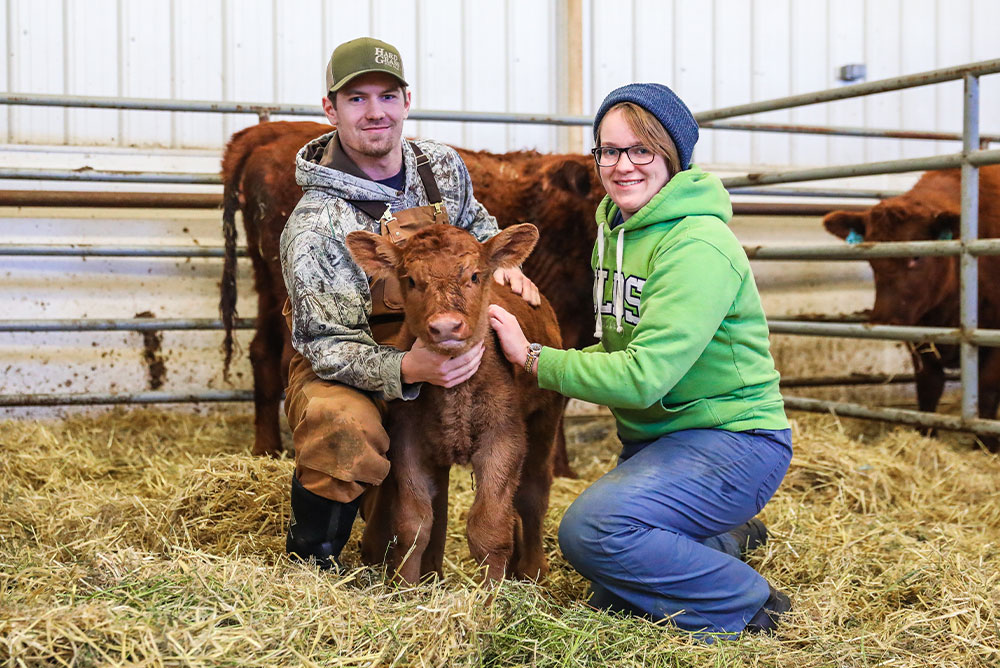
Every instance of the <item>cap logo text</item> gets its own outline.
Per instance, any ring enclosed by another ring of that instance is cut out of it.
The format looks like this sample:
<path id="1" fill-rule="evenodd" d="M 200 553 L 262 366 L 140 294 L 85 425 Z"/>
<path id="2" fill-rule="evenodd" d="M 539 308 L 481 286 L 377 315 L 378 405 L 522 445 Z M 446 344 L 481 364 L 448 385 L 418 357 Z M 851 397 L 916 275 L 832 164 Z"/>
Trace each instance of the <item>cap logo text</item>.
<path id="1" fill-rule="evenodd" d="M 375 47 L 375 63 L 381 65 L 385 65 L 399 71 L 401 68 L 400 60 L 399 56 L 380 47 Z"/>

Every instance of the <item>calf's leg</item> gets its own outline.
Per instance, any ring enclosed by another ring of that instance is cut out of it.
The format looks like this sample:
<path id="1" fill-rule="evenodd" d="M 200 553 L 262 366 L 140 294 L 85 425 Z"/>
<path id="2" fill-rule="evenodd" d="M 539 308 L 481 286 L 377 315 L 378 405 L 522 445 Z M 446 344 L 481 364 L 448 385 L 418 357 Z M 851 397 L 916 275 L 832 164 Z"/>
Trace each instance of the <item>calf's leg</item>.
<path id="1" fill-rule="evenodd" d="M 490 580 L 497 580 L 503 577 L 510 561 L 513 550 L 515 515 L 513 499 L 525 453 L 524 429 L 522 425 L 499 424 L 494 426 L 480 437 L 479 448 L 471 459 L 478 490 L 467 520 L 467 534 L 471 555 L 476 562 L 486 566 L 486 577 Z"/>
<path id="2" fill-rule="evenodd" d="M 528 444 L 519 486 L 514 499 L 515 507 L 520 518 L 520 531 L 515 533 L 515 559 L 512 570 L 516 577 L 540 579 L 548 574 L 548 565 L 543 546 L 543 525 L 549 502 L 549 495 L 553 477 L 554 461 L 557 454 L 555 437 L 561 423 L 561 416 L 565 401 L 553 396 L 547 406 L 528 417 L 527 424 L 527 434 Z"/>
<path id="3" fill-rule="evenodd" d="M 418 420 L 400 419 L 394 415 L 390 432 L 392 471 L 397 482 L 395 507 L 392 511 L 392 527 L 395 545 L 388 555 L 386 562 L 394 578 L 410 585 L 419 582 L 424 554 L 431 539 L 434 516 L 434 506 L 433 471 L 424 465 L 421 457 L 424 445 L 415 434 L 424 432 Z"/>
<path id="4" fill-rule="evenodd" d="M 935 412 L 943 392 L 945 380 L 945 372 L 940 360 L 933 352 L 923 351 L 914 355 L 914 363 L 918 401 L 920 411 Z"/>
<path id="5" fill-rule="evenodd" d="M 986 419 L 995 419 L 1000 401 L 1000 350 L 992 348 L 980 348 L 981 360 L 979 390 L 979 417 Z M 979 439 L 988 450 L 993 453 L 1000 452 L 1000 438 L 993 435 L 979 435 Z"/>
<path id="6" fill-rule="evenodd" d="M 920 348 L 918 343 L 911 351 L 914 369 L 919 411 L 934 412 L 938 405 L 943 392 L 945 381 L 945 371 L 939 354 L 935 349 L 926 347 Z M 936 434 L 936 430 L 932 428 L 926 428 L 921 431 L 926 435 L 932 436 Z"/>
<path id="7" fill-rule="evenodd" d="M 394 516 L 394 509 L 398 507 L 398 485 L 393 468 L 381 485 L 367 489 L 362 498 L 360 513 L 365 523 L 361 544 L 361 561 L 368 565 L 377 565 L 389 562 L 393 557 L 392 553 L 395 549 Z"/>
<path id="8" fill-rule="evenodd" d="M 288 371 L 282 371 L 282 353 L 284 346 L 284 332 L 285 324 L 278 303 L 272 303 L 273 299 L 261 294 L 258 303 L 258 320 L 256 332 L 250 347 L 250 359 L 254 380 L 255 426 L 255 441 L 251 454 L 277 456 L 283 450 L 280 435 L 279 407 Z"/>
<path id="9" fill-rule="evenodd" d="M 439 577 L 443 577 L 443 555 L 446 541 L 447 531 L 448 499 L 450 466 L 433 468 L 432 475 L 433 496 L 432 500 L 433 522 L 429 541 L 421 561 L 421 578 L 431 573 L 436 573 Z"/>

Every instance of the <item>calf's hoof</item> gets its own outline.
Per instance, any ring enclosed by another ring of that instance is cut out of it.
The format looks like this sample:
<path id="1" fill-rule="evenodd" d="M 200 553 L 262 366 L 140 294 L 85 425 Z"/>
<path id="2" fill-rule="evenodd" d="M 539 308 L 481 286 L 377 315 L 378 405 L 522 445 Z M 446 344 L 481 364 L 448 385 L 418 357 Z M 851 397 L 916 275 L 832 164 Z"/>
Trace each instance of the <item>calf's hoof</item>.
<path id="1" fill-rule="evenodd" d="M 977 440 L 991 453 L 996 453 L 1000 452 L 1000 439 L 994 436 L 984 435 L 977 436 Z"/>

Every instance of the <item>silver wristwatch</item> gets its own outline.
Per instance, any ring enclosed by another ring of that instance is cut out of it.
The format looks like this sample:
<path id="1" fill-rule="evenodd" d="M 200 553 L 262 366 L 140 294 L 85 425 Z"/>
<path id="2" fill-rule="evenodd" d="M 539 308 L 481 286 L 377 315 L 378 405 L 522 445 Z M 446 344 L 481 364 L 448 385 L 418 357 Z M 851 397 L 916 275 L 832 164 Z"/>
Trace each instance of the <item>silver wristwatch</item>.
<path id="1" fill-rule="evenodd" d="M 529 343 L 527 350 L 527 355 L 525 365 L 525 372 L 531 375 L 531 369 L 533 365 L 538 358 L 542 349 L 542 345 L 538 343 Z"/>

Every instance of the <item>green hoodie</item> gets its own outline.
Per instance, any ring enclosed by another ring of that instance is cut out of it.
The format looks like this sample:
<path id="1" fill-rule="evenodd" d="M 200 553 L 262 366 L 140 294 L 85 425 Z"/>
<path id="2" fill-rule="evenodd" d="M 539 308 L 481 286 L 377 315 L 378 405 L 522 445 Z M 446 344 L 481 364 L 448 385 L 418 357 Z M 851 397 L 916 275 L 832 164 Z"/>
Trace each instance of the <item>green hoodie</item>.
<path id="1" fill-rule="evenodd" d="M 599 343 L 584 350 L 543 349 L 537 367 L 540 387 L 609 407 L 617 420 L 620 436 L 626 440 L 650 440 L 670 432 L 695 428 L 718 428 L 730 431 L 788 428 L 776 371 L 769 351 L 768 328 L 746 254 L 727 225 L 733 214 L 729 197 L 718 178 L 694 166 L 674 176 L 644 207 L 615 229 L 610 228 L 618 209 L 606 196 L 597 210 L 598 238 L 591 262 L 596 274 L 594 296 L 600 296 Z"/>

